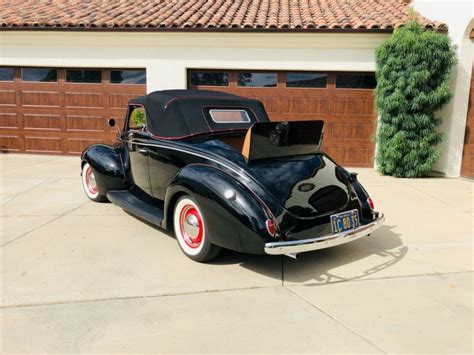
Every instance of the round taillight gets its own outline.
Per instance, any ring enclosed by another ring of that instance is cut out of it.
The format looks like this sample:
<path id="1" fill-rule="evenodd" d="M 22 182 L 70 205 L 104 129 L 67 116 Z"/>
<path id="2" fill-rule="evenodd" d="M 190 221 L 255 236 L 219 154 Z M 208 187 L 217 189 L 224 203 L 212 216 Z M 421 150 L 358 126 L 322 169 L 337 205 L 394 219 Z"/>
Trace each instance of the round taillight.
<path id="1" fill-rule="evenodd" d="M 374 211 L 374 204 L 371 198 L 369 197 L 367 200 L 368 204 L 372 211 L 373 209 Z"/>
<path id="2" fill-rule="evenodd" d="M 267 219 L 265 223 L 266 225 L 267 232 L 269 233 L 271 237 L 274 237 L 276 233 L 276 231 L 274 223 L 271 219 Z"/>

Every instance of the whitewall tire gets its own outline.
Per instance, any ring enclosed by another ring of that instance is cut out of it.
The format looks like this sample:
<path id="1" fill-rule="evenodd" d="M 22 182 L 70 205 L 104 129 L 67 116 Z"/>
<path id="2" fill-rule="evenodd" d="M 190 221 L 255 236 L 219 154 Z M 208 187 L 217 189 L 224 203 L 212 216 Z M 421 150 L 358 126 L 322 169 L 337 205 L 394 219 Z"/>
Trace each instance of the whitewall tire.
<path id="1" fill-rule="evenodd" d="M 173 223 L 175 235 L 179 245 L 184 254 L 195 261 L 202 262 L 207 261 L 217 256 L 220 251 L 220 247 L 213 245 L 209 240 L 204 215 L 195 201 L 188 196 L 182 196 L 177 202 L 174 209 L 173 218 Z"/>
<path id="2" fill-rule="evenodd" d="M 101 195 L 96 182 L 96 178 L 93 170 L 89 164 L 85 163 L 82 168 L 82 182 L 84 190 L 88 198 L 96 202 L 101 202 L 106 200 L 105 196 Z"/>

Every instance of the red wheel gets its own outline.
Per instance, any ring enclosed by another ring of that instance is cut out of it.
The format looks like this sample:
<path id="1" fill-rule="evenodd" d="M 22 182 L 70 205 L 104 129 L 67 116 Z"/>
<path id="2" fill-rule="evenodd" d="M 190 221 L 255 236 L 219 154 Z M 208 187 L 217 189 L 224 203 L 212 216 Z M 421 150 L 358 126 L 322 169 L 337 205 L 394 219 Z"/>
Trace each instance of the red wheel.
<path id="1" fill-rule="evenodd" d="M 105 201 L 105 196 L 101 195 L 99 192 L 94 173 L 91 167 L 88 163 L 84 163 L 82 170 L 82 181 L 84 190 L 87 196 L 92 200 L 98 202 Z"/>
<path id="2" fill-rule="evenodd" d="M 174 229 L 177 241 L 182 251 L 193 260 L 202 262 L 214 258 L 220 252 L 220 247 L 211 244 L 207 236 L 207 231 L 204 217 L 196 202 L 189 197 L 186 196 L 179 199 L 174 210 Z"/>
<path id="3" fill-rule="evenodd" d="M 185 242 L 190 248 L 194 249 L 198 249 L 202 244 L 204 229 L 202 218 L 198 210 L 193 206 L 193 205 L 189 204 L 184 206 L 181 210 L 180 215 L 180 232 Z"/>

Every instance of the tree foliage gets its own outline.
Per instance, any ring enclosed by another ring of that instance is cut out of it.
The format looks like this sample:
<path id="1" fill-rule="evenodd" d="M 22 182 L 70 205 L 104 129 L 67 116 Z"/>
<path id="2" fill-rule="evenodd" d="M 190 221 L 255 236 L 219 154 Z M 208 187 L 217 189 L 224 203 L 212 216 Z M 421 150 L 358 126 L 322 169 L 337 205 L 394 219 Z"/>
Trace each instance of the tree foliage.
<path id="1" fill-rule="evenodd" d="M 451 97 L 448 83 L 450 71 L 456 60 L 455 50 L 448 36 L 431 30 L 426 30 L 413 20 L 402 28 L 395 30 L 392 36 L 377 49 L 376 54 L 377 72 L 376 104 L 380 120 L 377 135 L 377 151 L 376 158 L 379 171 L 384 174 L 399 177 L 420 177 L 429 173 L 440 154 L 438 146 L 444 136 L 436 130 L 442 120 L 434 114 L 447 103 Z"/>

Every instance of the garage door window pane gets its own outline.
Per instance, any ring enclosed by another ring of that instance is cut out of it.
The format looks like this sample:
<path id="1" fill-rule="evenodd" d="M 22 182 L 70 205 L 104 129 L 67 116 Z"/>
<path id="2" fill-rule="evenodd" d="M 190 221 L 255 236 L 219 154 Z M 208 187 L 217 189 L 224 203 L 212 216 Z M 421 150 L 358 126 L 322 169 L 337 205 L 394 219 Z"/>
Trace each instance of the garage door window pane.
<path id="1" fill-rule="evenodd" d="M 360 89 L 374 89 L 376 85 L 375 75 L 365 74 L 342 74 L 336 76 L 336 88 Z"/>
<path id="2" fill-rule="evenodd" d="M 145 70 L 111 70 L 111 83 L 116 84 L 146 84 L 146 74 Z"/>
<path id="3" fill-rule="evenodd" d="M 86 70 L 75 69 L 71 70 L 66 70 L 66 80 L 67 82 L 78 83 L 101 83 L 101 70 Z"/>
<path id="4" fill-rule="evenodd" d="M 238 78 L 237 82 L 238 86 L 253 87 L 277 87 L 277 73 L 259 73 L 243 72 L 238 74 Z"/>
<path id="5" fill-rule="evenodd" d="M 206 86 L 229 86 L 228 73 L 224 72 L 191 72 L 191 86 L 197 86 L 201 85 Z"/>
<path id="6" fill-rule="evenodd" d="M 57 82 L 57 70 L 49 68 L 22 68 L 22 81 L 43 82 Z"/>
<path id="7" fill-rule="evenodd" d="M 288 73 L 287 76 L 286 86 L 289 87 L 315 88 L 326 88 L 327 84 L 327 74 L 309 73 Z"/>
<path id="8" fill-rule="evenodd" d="M 13 68 L 4 67 L 0 67 L 0 81 L 13 81 Z"/>

